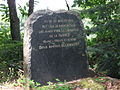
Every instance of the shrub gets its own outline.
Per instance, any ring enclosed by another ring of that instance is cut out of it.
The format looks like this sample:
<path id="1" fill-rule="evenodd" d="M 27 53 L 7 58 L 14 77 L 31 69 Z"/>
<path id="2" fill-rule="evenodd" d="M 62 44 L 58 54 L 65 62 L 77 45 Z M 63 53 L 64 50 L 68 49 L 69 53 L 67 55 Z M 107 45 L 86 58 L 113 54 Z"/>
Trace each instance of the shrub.
<path id="1" fill-rule="evenodd" d="M 22 62 L 23 58 L 22 49 L 23 45 L 22 47 L 22 42 L 16 42 L 10 41 L 9 43 L 9 40 L 7 45 L 7 43 L 5 44 L 0 45 L 0 63 L 1 61 L 0 66 L 0 81 L 5 81 L 13 79 L 17 77 L 18 75 L 18 71 L 22 70 Z"/>

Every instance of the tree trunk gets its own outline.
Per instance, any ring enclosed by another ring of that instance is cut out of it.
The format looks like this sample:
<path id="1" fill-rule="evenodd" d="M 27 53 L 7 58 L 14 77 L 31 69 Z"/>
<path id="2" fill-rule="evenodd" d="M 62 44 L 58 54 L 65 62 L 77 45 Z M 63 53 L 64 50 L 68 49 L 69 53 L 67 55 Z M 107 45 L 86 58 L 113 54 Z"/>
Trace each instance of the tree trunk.
<path id="1" fill-rule="evenodd" d="M 33 13 L 34 7 L 34 0 L 29 0 L 29 7 L 28 16 L 29 16 Z"/>
<path id="2" fill-rule="evenodd" d="M 10 21 L 10 26 L 11 32 L 12 40 L 15 40 L 20 41 L 20 32 L 19 19 L 17 16 L 16 6 L 15 1 L 16 0 L 7 0 L 8 5 L 9 9 Z"/>

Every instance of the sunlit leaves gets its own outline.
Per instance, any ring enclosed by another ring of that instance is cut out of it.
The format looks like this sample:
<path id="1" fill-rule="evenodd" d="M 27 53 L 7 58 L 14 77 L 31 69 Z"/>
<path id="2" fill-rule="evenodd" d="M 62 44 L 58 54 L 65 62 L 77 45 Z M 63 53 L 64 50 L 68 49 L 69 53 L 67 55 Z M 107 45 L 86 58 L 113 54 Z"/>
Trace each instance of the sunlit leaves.
<path id="1" fill-rule="evenodd" d="M 79 11 L 81 12 L 80 16 L 84 19 L 86 18 L 90 20 L 92 24 L 91 26 L 87 25 L 85 25 L 87 30 L 86 31 L 87 35 L 90 35 L 86 37 L 88 37 L 93 34 L 97 35 L 96 36 L 96 38 L 92 38 L 89 40 L 88 38 L 87 44 L 88 42 L 88 47 L 89 61 L 91 66 L 95 66 L 93 65 L 97 64 L 97 70 L 100 70 L 107 71 L 106 73 L 114 77 L 120 77 L 120 72 L 119 74 L 120 69 L 120 65 L 117 63 L 120 63 L 120 58 L 119 60 L 120 52 L 120 17 L 120 3 L 117 2 L 120 0 L 74 0 L 74 5 L 72 6 L 78 6 L 83 10 Z M 94 62 L 96 63 L 93 63 Z"/>
<path id="2" fill-rule="evenodd" d="M 9 22 L 10 21 L 9 16 L 9 11 L 8 6 L 7 6 L 4 4 L 0 4 L 0 12 L 2 13 L 1 17 L 2 15 L 2 20 L 6 21 L 4 22 Z"/>

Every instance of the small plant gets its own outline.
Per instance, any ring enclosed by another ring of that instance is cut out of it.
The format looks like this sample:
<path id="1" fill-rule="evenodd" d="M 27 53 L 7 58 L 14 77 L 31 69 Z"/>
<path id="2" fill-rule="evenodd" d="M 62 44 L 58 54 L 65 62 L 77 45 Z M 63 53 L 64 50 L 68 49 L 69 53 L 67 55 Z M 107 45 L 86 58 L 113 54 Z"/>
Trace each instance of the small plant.
<path id="1" fill-rule="evenodd" d="M 55 84 L 55 89 L 53 90 L 72 90 L 73 87 L 70 87 L 70 85 L 66 85 L 62 84 L 64 85 Z"/>
<path id="2" fill-rule="evenodd" d="M 109 79 L 105 77 L 99 77 L 94 80 L 101 83 L 104 82 L 105 82 Z"/>
<path id="3" fill-rule="evenodd" d="M 34 82 L 34 80 L 27 79 L 25 78 L 21 78 L 23 79 L 18 79 L 17 82 L 13 85 L 15 86 L 19 86 L 24 88 L 29 87 L 27 88 L 32 88 L 36 89 L 39 88 L 39 87 L 41 84 L 37 82 Z"/>

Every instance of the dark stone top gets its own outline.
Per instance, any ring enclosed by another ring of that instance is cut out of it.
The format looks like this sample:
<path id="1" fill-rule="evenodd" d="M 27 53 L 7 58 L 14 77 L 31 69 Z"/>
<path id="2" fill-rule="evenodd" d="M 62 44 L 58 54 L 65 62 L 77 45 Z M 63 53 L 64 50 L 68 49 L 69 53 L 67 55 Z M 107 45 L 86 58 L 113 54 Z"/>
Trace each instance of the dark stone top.
<path id="1" fill-rule="evenodd" d="M 24 64 L 25 76 L 36 81 L 44 84 L 49 81 L 53 81 L 57 78 L 61 80 L 71 80 L 86 77 L 86 76 L 88 72 L 88 64 L 86 54 L 85 36 L 84 34 L 83 25 L 81 21 L 80 17 L 78 13 L 74 11 L 68 11 L 62 10 L 54 12 L 55 11 L 45 10 L 41 10 L 32 14 L 28 19 L 25 25 L 24 44 Z"/>

